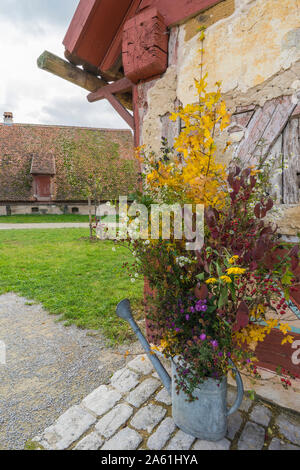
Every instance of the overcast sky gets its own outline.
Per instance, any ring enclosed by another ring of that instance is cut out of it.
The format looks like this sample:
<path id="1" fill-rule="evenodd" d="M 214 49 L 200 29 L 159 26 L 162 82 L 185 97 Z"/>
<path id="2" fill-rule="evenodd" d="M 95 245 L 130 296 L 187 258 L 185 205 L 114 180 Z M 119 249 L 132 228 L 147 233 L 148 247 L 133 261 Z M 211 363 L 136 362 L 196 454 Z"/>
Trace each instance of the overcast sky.
<path id="1" fill-rule="evenodd" d="M 47 72 L 40 70 L 36 64 L 37 58 L 46 49 L 64 59 L 64 47 L 62 43 L 69 24 L 80 0 L 0 0 L 0 29 L 1 33 L 0 52 L 1 56 L 0 69 L 0 122 L 4 111 L 13 112 L 15 123 L 51 124 L 111 128 L 128 128 L 127 124 L 117 114 L 107 101 L 101 101 L 94 103 L 88 103 L 86 97 L 89 92 Z"/>

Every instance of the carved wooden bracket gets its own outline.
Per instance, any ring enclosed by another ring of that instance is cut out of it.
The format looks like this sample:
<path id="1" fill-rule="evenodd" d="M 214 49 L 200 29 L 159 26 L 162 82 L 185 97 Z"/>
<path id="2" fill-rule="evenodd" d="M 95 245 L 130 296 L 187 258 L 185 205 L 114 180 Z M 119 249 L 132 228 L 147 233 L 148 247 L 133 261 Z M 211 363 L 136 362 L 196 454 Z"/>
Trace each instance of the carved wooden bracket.
<path id="1" fill-rule="evenodd" d="M 116 93 L 124 93 L 132 90 L 133 84 L 129 79 L 124 78 L 113 83 L 101 88 L 94 92 L 89 94 L 87 98 L 89 102 L 95 102 L 106 98 L 118 113 L 127 123 L 134 131 L 134 120 L 133 116 L 129 112 L 115 96 Z"/>
<path id="2" fill-rule="evenodd" d="M 127 21 L 124 27 L 122 50 L 123 64 L 125 76 L 135 83 L 142 80 L 164 73 L 166 71 L 168 63 L 168 33 L 163 17 L 156 8 L 147 8 L 131 19 Z"/>

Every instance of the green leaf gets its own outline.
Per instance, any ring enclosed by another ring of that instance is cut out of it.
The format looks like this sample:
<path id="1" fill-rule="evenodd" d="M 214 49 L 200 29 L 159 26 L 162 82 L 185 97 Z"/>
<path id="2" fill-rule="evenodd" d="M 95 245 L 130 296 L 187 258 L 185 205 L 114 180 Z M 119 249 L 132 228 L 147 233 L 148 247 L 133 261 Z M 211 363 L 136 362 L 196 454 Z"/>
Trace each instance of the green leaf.
<path id="1" fill-rule="evenodd" d="M 204 280 L 205 274 L 204 272 L 201 273 L 196 276 L 196 278 L 200 280 Z"/>
<path id="2" fill-rule="evenodd" d="M 218 302 L 218 308 L 222 308 L 228 301 L 228 291 L 226 287 L 222 287 L 220 290 L 220 296 Z"/>

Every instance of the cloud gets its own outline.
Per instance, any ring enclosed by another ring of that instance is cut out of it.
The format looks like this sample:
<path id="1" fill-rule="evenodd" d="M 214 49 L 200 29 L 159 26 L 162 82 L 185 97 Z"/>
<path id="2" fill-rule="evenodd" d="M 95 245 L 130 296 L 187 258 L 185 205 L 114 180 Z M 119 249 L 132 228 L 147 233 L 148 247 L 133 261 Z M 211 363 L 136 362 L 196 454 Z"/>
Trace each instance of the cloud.
<path id="1" fill-rule="evenodd" d="M 61 97 L 41 108 L 42 121 L 46 124 L 51 124 L 72 125 L 76 126 L 80 122 L 84 123 L 83 125 L 87 127 L 108 128 L 118 128 L 123 129 L 128 127 L 125 122 L 114 110 L 107 101 L 103 100 L 92 104 L 85 99 L 81 100 L 75 100 L 70 97 Z"/>
<path id="2" fill-rule="evenodd" d="M 87 102 L 86 96 L 88 92 L 60 78 L 39 69 L 36 63 L 38 57 L 44 50 L 48 50 L 61 57 L 64 55 L 63 39 L 79 0 L 0 0 L 0 31 L 6 42 L 1 42 L 0 81 L 0 119 L 4 111 L 11 111 L 14 115 L 14 121 L 20 123 L 49 124 L 113 128 L 129 128 L 126 124 L 107 102 L 103 101 L 92 104 Z"/>
<path id="3" fill-rule="evenodd" d="M 30 26 L 35 28 L 38 23 L 49 23 L 59 25 L 65 25 L 69 23 L 77 7 L 79 0 L 1 0 L 0 14 L 0 18 L 8 20 L 16 24 L 16 23 L 23 28 Z"/>

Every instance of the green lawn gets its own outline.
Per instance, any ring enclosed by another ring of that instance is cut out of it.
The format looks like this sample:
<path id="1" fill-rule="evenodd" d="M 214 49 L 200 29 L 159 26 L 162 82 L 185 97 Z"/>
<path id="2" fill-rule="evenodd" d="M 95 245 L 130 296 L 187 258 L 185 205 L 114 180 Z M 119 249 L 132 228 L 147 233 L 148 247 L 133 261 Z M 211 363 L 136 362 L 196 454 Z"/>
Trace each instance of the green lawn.
<path id="1" fill-rule="evenodd" d="M 85 215 L 73 214 L 60 215 L 44 214 L 30 214 L 28 215 L 18 215 L 4 216 L 0 216 L 0 223 L 54 223 L 75 222 L 88 222 L 89 217 Z"/>
<path id="2" fill-rule="evenodd" d="M 140 309 L 143 292 L 143 284 L 141 280 L 132 283 L 122 267 L 123 261 L 131 261 L 131 255 L 129 251 L 122 247 L 112 250 L 113 242 L 107 241 L 90 242 L 87 238 L 88 234 L 88 229 L 76 229 L 44 230 L 36 230 L 0 231 L 0 293 L 15 292 L 31 300 L 42 303 L 49 313 L 60 314 L 62 319 L 68 324 L 74 323 L 78 326 L 83 328 L 100 329 L 110 340 L 121 342 L 131 337 L 131 330 L 125 323 L 117 318 L 115 314 L 115 308 L 118 302 L 127 296 L 131 300 L 134 309 Z"/>
<path id="3" fill-rule="evenodd" d="M 70 214 L 62 215 L 64 214 L 59 215 L 45 214 L 29 214 L 27 215 L 18 215 L 4 216 L 0 216 L 0 223 L 7 223 L 11 224 L 18 223 L 22 224 L 23 223 L 60 223 L 71 222 L 69 223 L 75 222 L 75 223 L 79 222 L 84 223 L 89 221 L 89 215 Z M 112 216 L 106 216 L 105 219 L 106 222 L 111 221 L 115 221 L 115 218 Z"/>

